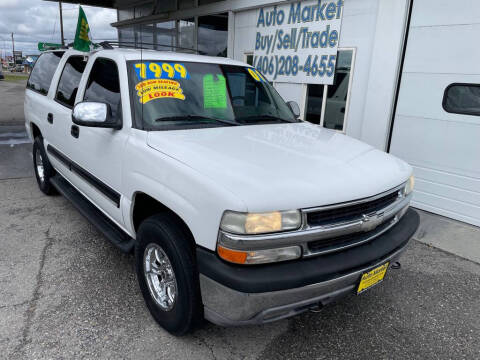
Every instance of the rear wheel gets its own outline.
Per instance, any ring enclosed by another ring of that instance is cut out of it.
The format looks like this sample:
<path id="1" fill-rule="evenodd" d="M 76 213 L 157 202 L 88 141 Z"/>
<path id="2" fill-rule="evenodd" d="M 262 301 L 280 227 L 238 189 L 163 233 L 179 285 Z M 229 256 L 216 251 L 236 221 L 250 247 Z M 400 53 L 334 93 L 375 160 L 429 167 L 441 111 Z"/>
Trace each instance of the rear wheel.
<path id="1" fill-rule="evenodd" d="M 50 180 L 55 174 L 55 171 L 47 158 L 43 143 L 43 139 L 40 137 L 36 137 L 34 140 L 32 154 L 33 152 L 33 160 L 34 170 L 37 182 L 40 189 L 44 194 L 48 195 L 52 195 L 56 193 L 55 188 L 51 185 Z"/>
<path id="2" fill-rule="evenodd" d="M 139 227 L 135 252 L 136 270 L 140 288 L 148 309 L 156 321 L 165 329 L 175 335 L 183 335 L 194 329 L 200 322 L 203 317 L 198 276 L 193 250 L 188 239 L 175 218 L 167 214 L 159 214 L 146 219 Z"/>

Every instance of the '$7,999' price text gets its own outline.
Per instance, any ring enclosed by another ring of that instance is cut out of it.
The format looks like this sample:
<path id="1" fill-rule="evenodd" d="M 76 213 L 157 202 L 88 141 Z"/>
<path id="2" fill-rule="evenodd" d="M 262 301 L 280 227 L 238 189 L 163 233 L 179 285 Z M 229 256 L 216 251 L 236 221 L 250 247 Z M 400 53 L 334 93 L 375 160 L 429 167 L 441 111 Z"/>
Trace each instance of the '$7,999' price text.
<path id="1" fill-rule="evenodd" d="M 269 76 L 273 81 L 277 79 L 277 76 L 296 76 L 300 70 L 300 72 L 304 72 L 307 76 L 318 77 L 332 77 L 334 74 L 337 55 L 308 55 L 303 64 L 299 64 L 299 57 L 296 55 L 292 56 L 274 55 L 266 55 L 264 56 L 255 56 L 253 60 L 253 66 L 262 73 Z"/>

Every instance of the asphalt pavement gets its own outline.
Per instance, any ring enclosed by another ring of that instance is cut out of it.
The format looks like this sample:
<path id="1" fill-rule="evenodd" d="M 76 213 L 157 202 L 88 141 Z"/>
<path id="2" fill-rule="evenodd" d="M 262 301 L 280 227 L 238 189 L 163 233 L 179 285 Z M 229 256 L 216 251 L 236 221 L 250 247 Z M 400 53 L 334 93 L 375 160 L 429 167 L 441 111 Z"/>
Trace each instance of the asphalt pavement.
<path id="1" fill-rule="evenodd" d="M 359 296 L 354 295 L 326 307 L 319 313 L 306 313 L 293 318 L 261 326 L 223 328 L 208 323 L 194 334 L 176 339 L 156 325 L 145 306 L 136 281 L 133 256 L 120 253 L 61 196 L 47 197 L 38 190 L 31 168 L 31 147 L 22 128 L 21 119 L 0 127 L 0 359 L 70 359 L 74 358 L 177 359 L 480 359 L 480 264 L 420 242 L 413 239 L 401 262 L 401 269 L 388 271 L 383 283 Z M 3 100 L 0 104 L 0 125 L 8 105 Z M 0 81 L 0 99 L 5 89 Z M 426 238 L 425 232 L 416 236 Z M 452 236 L 451 242 L 460 240 Z"/>

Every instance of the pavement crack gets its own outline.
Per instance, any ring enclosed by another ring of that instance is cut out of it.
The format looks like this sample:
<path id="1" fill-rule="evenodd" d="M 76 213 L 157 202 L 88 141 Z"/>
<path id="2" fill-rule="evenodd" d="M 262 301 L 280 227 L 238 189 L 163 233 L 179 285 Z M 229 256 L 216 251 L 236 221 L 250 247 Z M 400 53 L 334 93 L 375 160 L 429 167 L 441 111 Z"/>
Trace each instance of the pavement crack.
<path id="1" fill-rule="evenodd" d="M 52 245 L 54 239 L 50 237 L 50 233 L 51 225 L 45 232 L 45 244 L 42 250 L 39 262 L 39 268 L 36 277 L 36 282 L 32 296 L 30 300 L 26 301 L 29 305 L 25 312 L 26 319 L 25 319 L 20 342 L 15 348 L 14 353 L 20 357 L 18 358 L 23 358 L 25 354 L 25 348 L 29 341 L 30 333 L 38 301 L 40 297 L 40 290 L 43 284 L 43 271 L 45 264 L 48 251 Z"/>
<path id="2" fill-rule="evenodd" d="M 193 335 L 194 339 L 195 338 L 209 350 L 213 359 L 216 360 L 217 360 L 217 357 L 216 357 L 212 346 L 206 342 L 203 338 L 199 337 L 200 336 Z"/>
<path id="3" fill-rule="evenodd" d="M 0 309 L 2 309 L 12 307 L 14 308 L 28 304 L 32 301 L 31 300 L 27 300 L 20 303 L 12 304 L 8 304 L 0 305 Z"/>

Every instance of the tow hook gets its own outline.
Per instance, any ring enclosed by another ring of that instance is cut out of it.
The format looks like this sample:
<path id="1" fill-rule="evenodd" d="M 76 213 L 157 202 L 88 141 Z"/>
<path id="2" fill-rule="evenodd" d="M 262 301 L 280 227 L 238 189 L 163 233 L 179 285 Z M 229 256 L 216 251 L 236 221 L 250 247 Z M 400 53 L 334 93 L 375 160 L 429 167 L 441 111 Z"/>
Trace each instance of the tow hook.
<path id="1" fill-rule="evenodd" d="M 397 261 L 393 263 L 392 263 L 390 267 L 395 270 L 400 269 L 401 269 L 401 263 Z"/>

